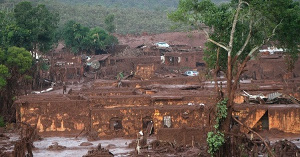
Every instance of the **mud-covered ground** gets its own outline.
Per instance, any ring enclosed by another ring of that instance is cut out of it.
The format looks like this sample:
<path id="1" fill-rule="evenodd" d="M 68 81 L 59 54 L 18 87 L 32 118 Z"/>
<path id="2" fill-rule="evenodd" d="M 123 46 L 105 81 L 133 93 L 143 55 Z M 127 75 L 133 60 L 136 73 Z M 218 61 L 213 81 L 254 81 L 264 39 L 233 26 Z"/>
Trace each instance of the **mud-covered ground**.
<path id="1" fill-rule="evenodd" d="M 112 153 L 116 156 L 130 156 L 129 152 L 133 151 L 134 149 L 133 148 L 129 148 L 128 145 L 133 140 L 129 139 L 118 139 L 104 140 L 92 141 L 88 141 L 87 138 L 82 138 L 80 137 L 76 139 L 77 138 L 55 137 L 45 137 L 47 138 L 43 138 L 43 140 L 34 142 L 34 146 L 36 147 L 33 152 L 35 157 L 53 156 L 57 157 L 76 156 L 80 156 L 80 157 L 87 154 L 88 150 L 94 149 L 99 144 L 101 144 L 102 148 L 108 149 Z M 48 146 L 53 145 L 54 142 L 57 142 L 59 145 L 67 147 L 61 150 L 50 150 Z M 84 145 L 85 146 L 80 146 L 80 145 Z"/>
<path id="2" fill-rule="evenodd" d="M 120 138 L 100 140 L 94 141 L 90 141 L 85 137 L 42 137 L 41 139 L 34 142 L 34 146 L 33 153 L 34 157 L 43 157 L 47 156 L 64 157 L 81 157 L 88 154 L 87 153 L 89 150 L 96 149 L 99 144 L 101 144 L 101 147 L 107 150 L 117 157 L 137 156 L 135 147 L 135 143 L 136 139 L 130 139 Z M 144 155 L 153 156 L 193 156 L 197 154 L 208 155 L 206 152 L 206 146 L 184 147 L 185 146 L 178 147 L 174 147 L 169 143 L 164 143 L 160 141 L 156 141 L 156 139 L 154 136 L 147 139 L 148 149 L 141 149 L 141 153 Z M 283 133 L 283 132 L 273 130 L 269 131 L 260 131 L 259 134 L 267 140 L 270 141 L 271 145 L 277 144 L 278 147 L 278 142 L 287 140 L 295 144 L 300 149 L 300 134 Z M 13 147 L 15 142 L 19 139 L 19 135 L 17 133 L 4 131 L 6 133 L 0 133 L 0 155 L 1 157 L 1 152 L 9 152 L 5 155 L 2 154 L 5 157 L 13 151 Z M 53 147 L 56 143 L 57 147 Z"/>
<path id="3" fill-rule="evenodd" d="M 192 32 L 179 32 L 165 33 L 152 35 L 146 34 L 138 36 L 132 35 L 117 35 L 120 44 L 127 45 L 133 48 L 143 44 L 154 44 L 158 42 L 166 42 L 170 45 L 188 45 L 194 47 L 199 47 L 199 46 L 203 47 L 206 40 L 206 38 L 204 32 L 194 31 L 190 31 Z"/>
<path id="4" fill-rule="evenodd" d="M 87 154 L 88 151 L 96 148 L 101 143 L 101 147 L 108 150 L 117 157 L 121 157 L 132 156 L 135 148 L 129 145 L 132 143 L 134 143 L 135 139 L 128 139 L 120 138 L 105 140 L 88 141 L 87 137 L 77 137 L 79 138 L 71 137 L 42 137 L 41 139 L 36 141 L 33 143 L 34 147 L 33 152 L 34 157 L 43 157 L 47 156 L 52 157 L 81 157 Z M 13 151 L 14 143 L 19 139 L 19 135 L 16 133 L 0 133 L 0 157 L 5 157 Z M 156 139 L 155 137 L 147 139 L 148 143 Z M 1 152 L 7 152 L 6 155 L 1 154 Z M 57 146 L 55 147 L 55 143 Z"/>
<path id="5" fill-rule="evenodd" d="M 135 147 L 132 146 L 132 142 L 137 139 L 122 139 L 122 138 L 106 140 L 88 141 L 86 137 L 56 137 L 52 136 L 50 137 L 42 137 L 42 139 L 34 142 L 34 146 L 33 153 L 35 157 L 53 156 L 58 157 L 64 157 L 69 156 L 80 157 L 87 154 L 88 150 L 95 149 L 100 143 L 103 148 L 108 149 L 115 156 L 135 156 Z M 153 44 L 160 41 L 169 43 L 170 45 L 174 44 L 187 45 L 194 47 L 203 47 L 206 40 L 204 34 L 197 32 L 190 33 L 188 32 L 176 32 L 174 33 L 167 33 L 155 35 L 130 36 L 118 36 L 120 44 L 128 45 L 132 48 L 136 47 L 142 44 Z M 199 147 L 190 148 L 192 147 L 184 148 L 186 147 L 176 148 L 172 147 L 169 143 L 160 143 L 158 148 L 153 148 L 153 144 L 148 150 L 143 150 L 141 151 L 150 156 L 193 156 L 202 152 L 207 152 L 205 144 L 204 144 Z M 296 144 L 299 149 L 300 147 L 300 134 L 292 134 L 275 131 L 260 131 L 261 136 L 267 139 L 272 144 L 285 139 L 290 141 Z M 0 157 L 2 157 L 1 152 L 12 152 L 15 141 L 19 139 L 19 135 L 13 132 L 6 132 L 8 130 L 0 129 Z M 79 84 L 67 84 L 67 91 L 73 89 L 74 91 L 79 90 L 84 86 L 90 87 L 92 84 L 84 82 L 87 81 L 83 79 Z M 212 89 L 214 86 L 214 81 L 204 81 L 204 87 Z M 248 88 L 255 85 L 249 80 L 244 80 L 240 82 Z M 273 68 L 274 64 L 262 64 L 261 66 L 270 71 L 274 71 Z M 50 92 L 47 94 L 62 94 L 63 92 L 62 88 L 58 86 L 56 90 Z M 272 88 L 274 83 L 271 84 L 266 84 L 259 87 Z M 262 76 L 260 77 L 270 79 L 278 77 L 273 74 L 272 76 Z M 156 139 L 155 137 L 151 137 L 148 141 L 149 144 Z M 254 91 L 249 94 L 259 94 L 261 91 Z M 258 68 L 253 65 L 253 69 Z M 264 61 L 256 61 L 260 63 Z M 296 69 L 300 69 L 297 65 Z M 168 137 L 168 134 L 164 135 Z M 156 151 L 152 150 L 156 149 Z"/>

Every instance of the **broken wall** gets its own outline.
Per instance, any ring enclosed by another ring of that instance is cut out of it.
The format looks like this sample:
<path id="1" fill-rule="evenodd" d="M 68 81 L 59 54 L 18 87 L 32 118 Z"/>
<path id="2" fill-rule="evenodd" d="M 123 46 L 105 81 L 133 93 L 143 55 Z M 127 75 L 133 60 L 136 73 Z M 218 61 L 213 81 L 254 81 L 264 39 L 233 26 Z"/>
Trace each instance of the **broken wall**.
<path id="1" fill-rule="evenodd" d="M 145 94 L 139 95 L 134 95 L 132 88 L 112 88 L 111 90 L 103 88 L 105 89 L 93 89 L 79 93 L 75 90 L 72 94 L 64 95 L 33 95 L 25 96 L 16 102 L 18 107 L 17 112 L 19 122 L 25 122 L 33 125 L 37 125 L 37 128 L 40 133 L 55 133 L 68 134 L 77 133 L 85 129 L 89 129 L 92 125 L 92 130 L 97 131 L 100 137 L 125 136 L 135 136 L 138 130 L 143 129 L 143 124 L 140 120 L 146 117 L 153 119 L 155 129 L 164 128 L 164 116 L 169 116 L 172 129 L 173 128 L 179 128 L 184 126 L 191 127 L 196 127 L 207 125 L 207 118 L 205 110 L 207 105 L 213 100 L 210 96 L 199 97 L 199 94 L 197 94 L 186 96 L 181 96 L 179 100 L 173 96 L 164 96 L 166 97 Z M 110 120 L 114 120 L 122 124 L 122 129 L 115 130 L 108 129 L 111 127 Z M 171 91 L 176 93 L 180 91 Z M 204 103 L 205 105 L 198 105 Z"/>
<path id="2" fill-rule="evenodd" d="M 148 56 L 146 57 L 112 57 L 110 60 L 110 66 L 116 66 L 118 70 L 118 72 L 124 71 L 126 72 L 130 72 L 132 70 L 134 71 L 137 65 L 140 64 L 150 64 L 159 65 L 161 63 L 161 59 L 160 56 Z"/>
<path id="3" fill-rule="evenodd" d="M 170 128 L 193 127 L 198 128 L 201 126 L 208 126 L 208 115 L 205 107 L 197 106 L 165 107 L 159 107 L 143 107 L 121 108 L 106 109 L 100 108 L 92 110 L 92 130 L 96 131 L 100 137 L 118 137 L 127 136 L 135 137 L 137 133 L 141 130 L 146 130 L 143 127 L 143 118 L 150 118 L 153 122 L 154 131 L 156 134 L 158 129 L 170 127 Z M 118 119 L 120 120 L 115 126 L 119 126 L 121 127 L 115 128 L 112 119 Z"/>
<path id="4" fill-rule="evenodd" d="M 300 106 L 293 106 L 285 108 L 286 107 L 284 107 L 279 110 L 275 108 L 272 108 L 268 110 L 269 115 L 269 129 L 276 129 L 281 130 L 285 132 L 298 133 L 300 133 Z"/>
<path id="5" fill-rule="evenodd" d="M 140 78 L 144 80 L 147 80 L 154 76 L 154 72 L 156 68 L 155 65 L 156 64 L 139 64 L 136 66 L 135 75 L 135 76 Z"/>
<path id="6" fill-rule="evenodd" d="M 103 108 L 125 107 L 129 107 L 148 106 L 164 106 L 168 105 L 173 106 L 186 105 L 190 104 L 191 105 L 198 105 L 202 103 L 205 104 L 210 104 L 216 101 L 212 97 L 208 95 L 202 95 L 204 96 L 200 97 L 197 95 L 184 96 L 180 97 L 169 96 L 165 96 L 145 95 L 146 94 L 140 95 L 119 95 L 115 96 L 111 94 L 108 94 L 112 96 L 89 96 L 90 102 L 91 105 L 96 106 L 103 106 Z"/>
<path id="7" fill-rule="evenodd" d="M 47 132 L 62 132 L 65 134 L 79 132 L 89 125 L 89 108 L 88 101 L 84 100 L 57 100 L 56 101 L 54 97 L 52 101 L 31 101 L 23 102 L 19 103 L 17 111 L 17 121 L 21 122 L 25 122 L 32 125 L 36 125 L 38 132 L 42 133 Z"/>
<path id="8" fill-rule="evenodd" d="M 180 145 L 187 146 L 199 146 L 203 144 L 203 141 L 206 141 L 207 135 L 208 130 L 204 127 L 200 128 L 188 128 L 185 127 L 181 128 L 163 128 L 158 131 L 157 135 L 157 139 L 159 140 L 168 142 L 176 144 L 174 145 L 177 146 L 182 146 Z"/>
<path id="9" fill-rule="evenodd" d="M 175 66 L 189 68 L 196 68 L 196 63 L 197 53 L 201 53 L 199 52 L 184 52 L 180 53 L 176 52 L 165 53 L 165 65 L 168 66 Z"/>
<path id="10" fill-rule="evenodd" d="M 262 119 L 262 117 L 266 114 L 267 117 L 268 129 L 277 129 L 277 130 L 289 133 L 300 133 L 300 106 L 298 105 L 287 105 L 277 104 L 274 104 L 270 105 L 235 105 L 233 115 L 236 117 L 247 126 L 250 128 L 254 128 Z M 248 130 L 242 127 L 240 131 L 247 132 L 248 132 Z"/>
<path id="11" fill-rule="evenodd" d="M 260 57 L 260 58 L 256 60 L 252 60 L 248 62 L 245 70 L 248 70 L 242 75 L 252 78 L 256 80 L 267 79 L 289 79 L 294 77 L 299 77 L 300 71 L 300 66 L 296 66 L 300 64 L 300 59 L 298 59 L 295 63 L 295 67 L 292 75 L 288 73 L 287 69 L 287 65 L 284 56 L 269 55 L 268 57 Z M 287 74 L 291 76 L 287 77 Z"/>

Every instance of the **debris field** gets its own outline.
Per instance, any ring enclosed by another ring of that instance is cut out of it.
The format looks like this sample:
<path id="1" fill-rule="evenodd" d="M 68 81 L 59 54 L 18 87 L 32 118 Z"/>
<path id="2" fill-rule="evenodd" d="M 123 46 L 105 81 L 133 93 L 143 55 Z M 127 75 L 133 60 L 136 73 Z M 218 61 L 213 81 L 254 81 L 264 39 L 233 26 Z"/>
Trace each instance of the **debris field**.
<path id="1" fill-rule="evenodd" d="M 34 156 L 40 156 L 44 153 L 69 151 L 73 150 L 83 152 L 83 157 L 102 156 L 136 156 L 140 155 L 159 156 L 171 155 L 176 156 L 208 156 L 206 142 L 207 134 L 213 127 L 213 112 L 217 94 L 214 87 L 214 82 L 208 77 L 212 75 L 206 67 L 203 58 L 204 40 L 199 33 L 195 32 L 193 37 L 180 41 L 188 34 L 168 34 L 164 37 L 160 37 L 160 41 L 168 42 L 171 46 L 163 49 L 152 44 L 159 41 L 155 35 L 146 35 L 138 37 L 124 36 L 119 36 L 121 44 L 110 50 L 112 52 L 107 54 L 72 56 L 61 43 L 57 49 L 52 52 L 52 56 L 45 56 L 49 61 L 51 68 L 47 71 L 41 71 L 41 77 L 46 80 L 42 89 L 31 89 L 27 91 L 15 101 L 17 124 L 14 128 L 22 128 L 22 133 L 18 141 L 22 144 L 26 143 L 27 148 L 22 147 L 22 151 L 13 149 L 11 140 L 7 139 L 10 135 L 8 128 L 1 131 L 5 134 L 0 134 L 0 156 L 16 153 L 24 153 L 25 149 L 31 149 Z M 246 126 L 235 124 L 234 127 L 245 135 L 238 140 L 249 143 L 246 152 L 250 155 L 258 155 L 266 153 L 263 142 L 250 133 L 248 127 L 266 136 L 276 154 L 283 156 L 299 156 L 300 122 L 300 62 L 298 59 L 293 73 L 287 73 L 284 60 L 284 54 L 264 54 L 258 55 L 257 60 L 252 60 L 247 64 L 246 71 L 243 75 L 236 95 L 233 116 Z M 65 142 L 60 141 L 58 136 L 65 140 L 79 139 L 84 144 L 81 148 Z M 226 82 L 223 73 L 218 78 L 223 90 L 226 91 Z M 194 70 L 199 72 L 198 76 L 183 76 L 186 70 Z M 49 140 L 48 148 L 38 146 L 44 138 Z M 118 153 L 118 141 L 123 144 L 121 153 Z M 108 145 L 102 140 L 111 140 L 115 144 Z M 35 138 L 38 134 L 42 138 Z M 56 138 L 55 142 L 50 138 Z"/>

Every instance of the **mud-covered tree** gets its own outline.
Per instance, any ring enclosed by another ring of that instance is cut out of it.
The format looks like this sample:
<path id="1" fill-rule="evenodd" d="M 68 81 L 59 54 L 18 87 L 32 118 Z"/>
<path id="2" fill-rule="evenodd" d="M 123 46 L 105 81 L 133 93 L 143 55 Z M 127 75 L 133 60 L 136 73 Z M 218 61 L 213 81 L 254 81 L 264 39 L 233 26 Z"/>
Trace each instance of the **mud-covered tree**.
<path id="1" fill-rule="evenodd" d="M 256 0 L 232 0 L 231 3 L 223 3 L 219 5 L 216 5 L 209 0 L 197 1 L 199 0 L 180 0 L 179 5 L 177 10 L 169 15 L 172 20 L 178 22 L 183 22 L 187 23 L 191 26 L 204 31 L 207 36 L 207 40 L 205 54 L 207 63 L 210 67 L 215 69 L 215 73 L 221 70 L 225 72 L 227 81 L 226 94 L 228 100 L 226 105 L 227 109 L 227 115 L 224 121 L 217 121 L 221 123 L 220 127 L 221 132 L 226 132 L 230 131 L 230 126 L 232 119 L 232 110 L 233 102 L 240 77 L 247 63 L 255 54 L 262 45 L 267 44 L 271 41 L 275 41 L 290 54 L 295 54 L 294 57 L 298 56 L 297 46 L 300 44 L 299 39 L 299 27 L 300 29 L 299 16 L 300 12 L 299 3 L 289 0 L 278 0 L 274 1 Z M 219 136 L 210 136 L 214 139 L 218 139 Z M 203 23 L 207 27 L 203 28 Z M 221 143 L 226 141 L 219 140 Z"/>
<path id="2" fill-rule="evenodd" d="M 29 51 L 28 51 L 23 48 L 14 47 L 10 47 L 6 50 L 4 50 L 0 49 L 0 63 L 1 61 L 0 70 L 0 98 L 1 106 L 0 104 L 1 115 L 3 115 L 6 119 L 7 120 L 13 120 L 15 116 L 13 105 L 14 99 L 14 97 L 18 95 L 19 94 L 18 90 L 20 89 L 19 82 L 21 82 L 24 76 L 32 66 L 32 57 Z"/>

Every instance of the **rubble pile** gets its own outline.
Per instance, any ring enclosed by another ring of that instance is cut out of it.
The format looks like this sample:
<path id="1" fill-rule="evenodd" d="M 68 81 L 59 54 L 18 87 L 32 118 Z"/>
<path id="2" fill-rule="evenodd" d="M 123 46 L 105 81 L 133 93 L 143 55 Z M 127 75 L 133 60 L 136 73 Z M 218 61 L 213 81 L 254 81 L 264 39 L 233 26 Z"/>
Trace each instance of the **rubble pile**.
<path id="1" fill-rule="evenodd" d="M 185 146 L 183 145 L 176 146 L 174 143 L 157 140 L 153 140 L 148 146 L 148 148 L 144 148 L 139 155 L 142 156 L 172 156 L 176 157 L 189 156 L 209 156 L 207 153 L 206 149 L 204 149 L 200 147 Z"/>
<path id="2" fill-rule="evenodd" d="M 39 133 L 44 135 L 55 134 L 64 136 L 68 134 L 75 134 L 79 136 L 82 132 L 87 132 L 87 141 L 94 141 L 100 138 L 133 138 L 139 130 L 143 130 L 146 136 L 154 135 L 157 140 L 149 144 L 135 143 L 129 145 L 141 145 L 138 150 L 138 155 L 147 156 L 208 156 L 206 148 L 206 134 L 213 125 L 213 111 L 216 96 L 214 82 L 208 79 L 209 72 L 203 59 L 203 51 L 200 45 L 188 45 L 181 43 L 170 43 L 170 48 L 163 48 L 152 44 L 138 43 L 133 46 L 121 46 L 127 57 L 114 53 L 86 56 L 74 56 L 68 53 L 57 53 L 53 54 L 50 62 L 53 66 L 48 70 L 41 73 L 46 86 L 52 87 L 27 95 L 21 96 L 15 101 L 17 122 L 25 122 L 35 127 Z M 239 131 L 247 134 L 250 130 L 244 128 L 250 128 L 256 131 L 276 129 L 284 132 L 299 133 L 300 104 L 300 79 L 285 77 L 284 72 L 273 65 L 279 65 L 281 69 L 285 69 L 283 58 L 271 59 L 262 58 L 256 61 L 250 61 L 238 87 L 237 92 L 243 92 L 239 103 L 234 106 L 233 116 L 241 121 L 246 127 L 241 127 Z M 256 156 L 268 153 L 264 145 L 261 141 L 243 137 L 235 143 L 238 148 L 242 143 L 245 155 Z M 286 142 L 279 142 L 274 145 L 274 152 L 283 156 L 290 156 L 299 155 L 299 149 Z M 84 157 L 109 157 L 113 155 L 109 150 L 102 148 L 100 143 L 97 148 L 89 151 Z M 217 76 L 221 86 L 221 93 L 226 90 L 226 82 L 224 76 Z M 60 146 L 57 142 L 50 146 L 49 150 L 64 150 L 66 146 Z M 198 71 L 196 76 L 184 76 L 185 71 Z M 300 71 L 299 66 L 295 70 L 295 74 Z M 90 145 L 90 143 L 84 143 L 81 145 Z M 110 151 L 115 145 L 110 145 Z M 27 142 L 32 142 L 31 137 Z"/>
<path id="3" fill-rule="evenodd" d="M 113 157 L 114 155 L 110 152 L 108 152 L 110 151 L 101 147 L 101 144 L 98 144 L 97 148 L 92 150 L 88 151 L 87 155 L 82 156 L 85 157 Z"/>
<path id="4" fill-rule="evenodd" d="M 59 145 L 58 142 L 53 142 L 53 145 L 51 145 L 47 148 L 50 150 L 63 150 L 67 148 L 66 146 Z"/>
<path id="5" fill-rule="evenodd" d="M 272 147 L 275 153 L 276 154 L 281 157 L 296 157 L 300 156 L 300 148 L 299 148 L 293 143 L 287 140 L 282 140 L 275 142 Z"/>

